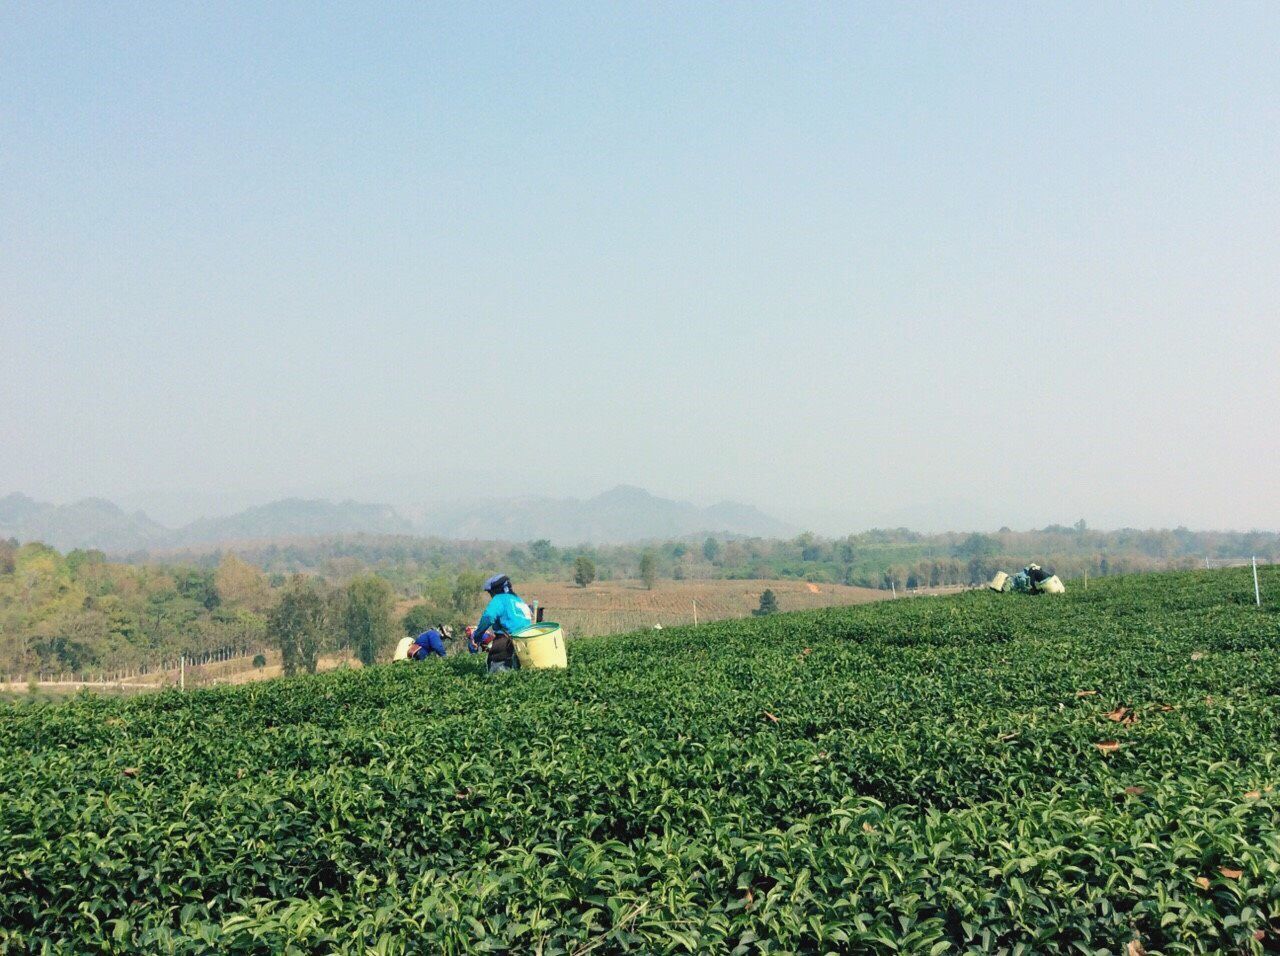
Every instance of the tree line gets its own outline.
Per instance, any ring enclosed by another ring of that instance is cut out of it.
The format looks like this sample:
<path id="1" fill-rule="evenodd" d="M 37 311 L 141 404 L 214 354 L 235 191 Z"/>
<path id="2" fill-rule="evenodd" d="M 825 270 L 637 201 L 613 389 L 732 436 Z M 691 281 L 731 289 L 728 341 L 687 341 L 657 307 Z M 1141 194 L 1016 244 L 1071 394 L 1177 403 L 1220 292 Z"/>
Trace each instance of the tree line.
<path id="1" fill-rule="evenodd" d="M 545 540 L 518 544 L 370 535 L 316 538 L 246 547 L 235 552 L 181 552 L 120 562 L 97 551 L 75 550 L 64 555 L 42 544 L 0 540 L 0 674 L 77 673 L 147 667 L 158 662 L 279 649 L 287 671 L 314 670 L 324 652 L 347 653 L 367 663 L 387 654 L 400 629 L 412 634 L 441 623 L 460 628 L 479 614 L 483 578 L 500 570 L 522 582 L 571 579 L 585 588 L 597 581 L 638 579 L 651 589 L 660 580 L 723 579 L 794 579 L 888 589 L 983 584 L 997 570 L 1014 570 L 1034 560 L 1068 579 L 1193 566 L 1256 555 L 1266 561 L 1280 561 L 1280 535 L 1271 532 L 1093 531 L 1082 522 L 1032 531 L 924 535 L 904 529 L 879 529 L 835 539 L 803 534 L 786 540 L 717 536 L 629 545 L 558 547 Z"/>
<path id="2" fill-rule="evenodd" d="M 462 572 L 490 573 L 501 570 L 520 580 L 580 581 L 641 580 L 650 586 L 658 579 L 796 579 L 876 588 L 978 584 L 997 569 L 1012 570 L 1032 561 L 1055 567 L 1063 576 L 1100 575 L 1182 567 L 1255 555 L 1264 560 L 1280 560 L 1280 535 L 1270 532 L 1196 532 L 1185 529 L 1096 531 L 1080 521 L 1071 526 L 1053 525 L 1038 530 L 928 534 L 902 529 L 877 529 L 832 539 L 806 533 L 785 540 L 720 535 L 633 544 L 556 546 L 546 539 L 522 543 L 449 540 L 390 535 L 356 535 L 310 538 L 237 548 L 238 556 L 263 569 L 278 585 L 290 574 L 305 571 L 339 583 L 370 571 L 384 578 L 401 594 L 434 593 Z M 222 551 L 173 552 L 139 560 L 217 568 Z"/>
<path id="3" fill-rule="evenodd" d="M 323 652 L 346 652 L 368 665 L 386 654 L 395 636 L 395 592 L 386 580 L 369 572 L 338 585 L 315 575 L 296 574 L 277 581 L 233 554 L 223 555 L 215 568 L 124 564 L 108 561 L 100 551 L 73 551 L 64 555 L 42 544 L 0 541 L 0 676 L 10 679 L 33 674 L 144 672 L 183 657 L 195 662 L 216 656 L 247 656 L 271 648 L 280 650 L 286 673 L 315 670 Z"/>

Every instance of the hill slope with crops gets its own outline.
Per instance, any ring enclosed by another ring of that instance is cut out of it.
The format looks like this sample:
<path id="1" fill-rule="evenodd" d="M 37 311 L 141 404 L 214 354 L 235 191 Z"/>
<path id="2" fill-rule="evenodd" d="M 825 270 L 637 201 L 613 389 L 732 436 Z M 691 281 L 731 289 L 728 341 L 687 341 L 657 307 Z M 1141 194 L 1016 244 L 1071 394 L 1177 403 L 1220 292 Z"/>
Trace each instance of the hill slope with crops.
<path id="1" fill-rule="evenodd" d="M 581 641 L 570 645 L 570 670 L 485 677 L 474 658 L 385 667 L 225 689 L 0 709 L 0 951 L 107 952 L 776 952 L 1258 952 L 1275 945 L 1280 898 L 1280 612 L 1255 607 L 1248 573 L 1234 570 L 1107 580 L 1054 599 L 977 592 Z"/>

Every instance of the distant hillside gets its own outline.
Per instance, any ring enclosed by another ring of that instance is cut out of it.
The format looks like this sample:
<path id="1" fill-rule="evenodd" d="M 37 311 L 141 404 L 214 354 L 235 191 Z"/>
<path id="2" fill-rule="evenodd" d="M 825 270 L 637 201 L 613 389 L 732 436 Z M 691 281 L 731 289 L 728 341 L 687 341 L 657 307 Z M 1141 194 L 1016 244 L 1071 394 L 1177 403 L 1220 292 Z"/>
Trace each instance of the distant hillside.
<path id="1" fill-rule="evenodd" d="M 667 539 L 707 533 L 781 538 L 795 533 L 795 529 L 749 505 L 727 502 L 705 508 L 652 495 L 640 488 L 620 486 L 591 499 L 521 498 L 471 502 L 427 512 L 418 522 L 419 531 L 448 538 L 521 541 L 545 538 L 561 545 L 588 542 L 607 544 L 653 539 Z"/>
<path id="2" fill-rule="evenodd" d="M 92 497 L 65 506 L 36 501 L 25 495 L 15 493 L 0 499 L 0 538 L 16 538 L 22 541 L 37 540 L 63 550 L 77 548 L 125 551 L 144 549 L 162 544 L 171 532 L 141 512 L 127 513 L 111 502 Z"/>
<path id="3" fill-rule="evenodd" d="M 248 509 L 229 516 L 199 520 L 173 533 L 170 539 L 171 545 L 179 546 L 220 542 L 353 533 L 394 534 L 409 533 L 412 529 L 410 523 L 389 506 L 346 501 L 337 503 L 329 501 L 291 498 Z"/>
<path id="4" fill-rule="evenodd" d="M 785 537 L 796 530 L 750 506 L 726 502 L 707 508 L 657 497 L 639 488 L 621 486 L 589 500 L 538 498 L 474 501 L 427 511 L 412 522 L 389 505 L 290 498 L 251 508 L 226 516 L 201 519 L 177 529 L 164 527 L 141 512 L 129 514 L 105 499 L 87 499 L 68 506 L 39 502 L 19 493 L 0 499 L 0 537 L 43 541 L 60 549 L 95 548 L 114 553 L 170 550 L 239 542 L 353 534 L 400 535 L 417 533 L 464 540 L 525 541 L 547 539 L 560 544 L 614 544 L 706 534 L 733 536 Z"/>
<path id="5" fill-rule="evenodd" d="M 403 534 L 413 530 L 409 522 L 388 506 L 347 501 L 337 503 L 323 500 L 285 499 L 226 516 L 199 520 L 176 530 L 164 527 L 141 512 L 127 513 L 113 503 L 100 499 L 86 499 L 66 506 L 36 501 L 23 494 L 12 494 L 0 499 L 0 538 L 15 538 L 21 541 L 41 541 L 62 550 L 95 548 L 116 554 L 228 542 L 356 533 Z"/>

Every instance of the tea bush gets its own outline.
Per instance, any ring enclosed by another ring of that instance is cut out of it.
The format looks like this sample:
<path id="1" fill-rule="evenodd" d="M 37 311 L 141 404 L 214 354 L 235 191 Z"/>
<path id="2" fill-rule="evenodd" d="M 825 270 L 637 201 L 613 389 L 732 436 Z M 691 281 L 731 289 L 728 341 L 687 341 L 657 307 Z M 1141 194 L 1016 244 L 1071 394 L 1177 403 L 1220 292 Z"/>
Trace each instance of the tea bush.
<path id="1" fill-rule="evenodd" d="M 1280 613 L 1252 607 L 1248 575 L 1232 570 L 1104 580 L 1057 598 L 978 592 L 574 642 L 569 671 L 484 676 L 480 660 L 462 657 L 187 693 L 0 709 L 0 951 L 201 953 L 606 952 L 1261 952 L 1276 945 L 1280 905 Z"/>

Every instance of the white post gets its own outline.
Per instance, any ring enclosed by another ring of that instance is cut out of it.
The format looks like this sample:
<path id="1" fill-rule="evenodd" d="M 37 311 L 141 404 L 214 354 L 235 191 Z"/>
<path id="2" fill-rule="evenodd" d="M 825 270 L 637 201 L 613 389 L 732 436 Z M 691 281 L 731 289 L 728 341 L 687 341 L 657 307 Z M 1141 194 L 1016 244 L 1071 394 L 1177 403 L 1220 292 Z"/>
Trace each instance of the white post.
<path id="1" fill-rule="evenodd" d="M 1253 576 L 1255 588 L 1255 597 L 1256 605 L 1261 607 L 1261 604 L 1256 555 L 1252 560 Z"/>
<path id="2" fill-rule="evenodd" d="M 180 657 L 180 690 L 185 691 L 185 654 Z"/>
<path id="3" fill-rule="evenodd" d="M 696 600 L 693 600 L 693 611 L 694 627 L 698 626 L 698 616 L 697 605 Z"/>
<path id="4" fill-rule="evenodd" d="M 891 579 L 892 598 L 896 599 L 896 584 Z"/>

